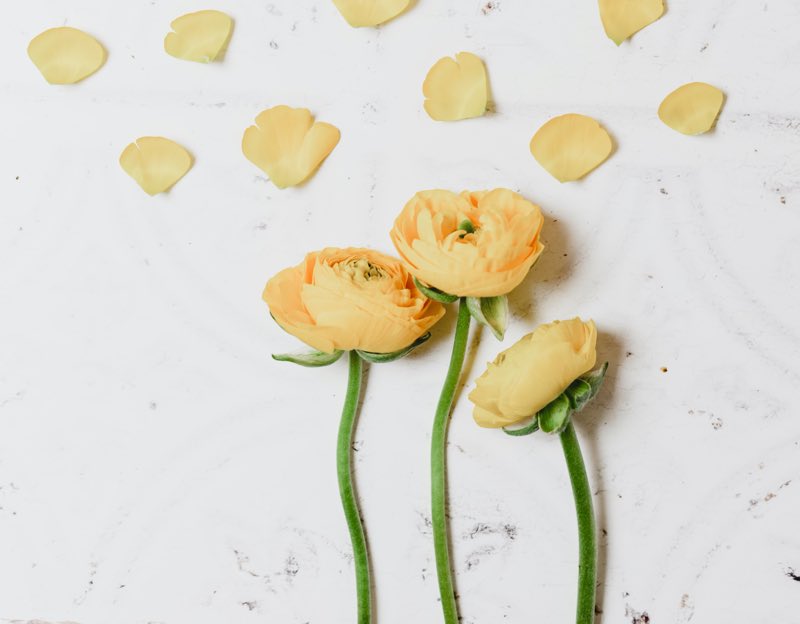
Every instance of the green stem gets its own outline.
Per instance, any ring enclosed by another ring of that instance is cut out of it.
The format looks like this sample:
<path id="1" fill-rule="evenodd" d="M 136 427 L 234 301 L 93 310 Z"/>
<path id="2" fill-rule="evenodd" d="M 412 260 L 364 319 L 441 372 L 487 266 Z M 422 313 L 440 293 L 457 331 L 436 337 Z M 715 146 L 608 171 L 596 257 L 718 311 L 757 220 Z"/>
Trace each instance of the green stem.
<path id="1" fill-rule="evenodd" d="M 448 531 L 446 513 L 447 494 L 446 473 L 446 461 L 447 431 L 451 409 L 463 365 L 470 325 L 470 316 L 465 299 L 461 298 L 451 358 L 447 374 L 436 411 L 431 440 L 431 477 L 432 523 L 437 574 L 445 624 L 458 624 L 459 620 L 452 575 L 448 544 Z"/>
<path id="2" fill-rule="evenodd" d="M 577 516 L 579 543 L 579 570 L 578 591 L 576 624 L 592 624 L 595 619 L 597 556 L 596 528 L 592 502 L 592 496 L 584 462 L 574 427 L 570 420 L 560 436 L 574 495 Z"/>
<path id="3" fill-rule="evenodd" d="M 349 356 L 349 371 L 347 388 L 338 435 L 337 452 L 337 474 L 341 499 L 352 545 L 356 579 L 358 618 L 357 624 L 371 624 L 371 586 L 368 553 L 364 531 L 355 495 L 352 477 L 352 444 L 362 378 L 362 360 L 356 351 L 350 351 Z"/>

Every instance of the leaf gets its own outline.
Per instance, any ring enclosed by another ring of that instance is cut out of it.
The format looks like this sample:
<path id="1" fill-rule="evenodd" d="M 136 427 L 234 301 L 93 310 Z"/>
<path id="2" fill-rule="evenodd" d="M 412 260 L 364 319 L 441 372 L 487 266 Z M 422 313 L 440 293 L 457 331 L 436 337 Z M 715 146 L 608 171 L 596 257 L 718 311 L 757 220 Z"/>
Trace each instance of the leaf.
<path id="1" fill-rule="evenodd" d="M 340 349 L 330 353 L 315 351 L 300 353 L 272 354 L 272 358 L 277 361 L 289 362 L 306 367 L 321 367 L 330 365 L 339 360 L 343 353 Z"/>
<path id="2" fill-rule="evenodd" d="M 414 281 L 417 288 L 427 297 L 432 300 L 442 303 L 453 303 L 460 298 L 456 295 L 452 295 L 443 292 L 437 289 L 423 284 L 415 276 Z"/>
<path id="3" fill-rule="evenodd" d="M 560 433 L 566 427 L 571 411 L 570 400 L 562 393 L 553 401 L 542 409 L 537 415 L 540 428 L 546 433 Z"/>
<path id="4" fill-rule="evenodd" d="M 466 297 L 468 309 L 471 315 L 477 322 L 487 326 L 490 329 L 497 339 L 502 341 L 508 324 L 508 317 L 509 313 L 508 300 L 505 295 L 494 297 Z"/>
<path id="5" fill-rule="evenodd" d="M 425 342 L 431 337 L 431 333 L 428 332 L 416 340 L 409 346 L 391 353 L 378 353 L 356 350 L 360 357 L 366 361 L 376 364 L 391 362 L 403 358 L 419 346 Z"/>
<path id="6" fill-rule="evenodd" d="M 507 434 L 511 436 L 524 436 L 529 435 L 535 432 L 540 428 L 537 416 L 534 416 L 532 422 L 524 427 L 513 429 L 503 428 L 503 431 Z"/>

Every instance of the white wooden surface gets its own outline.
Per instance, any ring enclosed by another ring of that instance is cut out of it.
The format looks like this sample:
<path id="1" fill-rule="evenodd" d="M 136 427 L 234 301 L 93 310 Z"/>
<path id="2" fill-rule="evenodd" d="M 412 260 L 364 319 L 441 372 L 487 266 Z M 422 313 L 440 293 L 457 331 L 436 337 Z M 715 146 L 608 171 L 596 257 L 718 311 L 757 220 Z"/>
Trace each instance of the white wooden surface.
<path id="1" fill-rule="evenodd" d="M 421 0 L 406 15 L 379 29 L 352 30 L 327 0 L 224 1 L 213 4 L 236 18 L 235 32 L 224 62 L 207 66 L 174 60 L 160 48 L 172 17 L 207 6 L 186 1 L 127 2 L 34 0 L 7 6 L 0 31 L 0 619 L 90 624 L 217 623 L 327 624 L 354 621 L 352 565 L 335 483 L 334 443 L 347 366 L 315 371 L 274 363 L 268 353 L 298 348 L 268 317 L 259 295 L 268 276 L 324 245 L 367 245 L 391 251 L 387 230 L 403 203 L 418 189 L 515 188 L 544 207 L 547 252 L 513 299 L 509 343 L 539 323 L 578 314 L 598 321 L 601 355 L 612 362 L 607 389 L 580 422 L 602 535 L 599 622 L 703 622 L 798 624 L 800 564 L 800 427 L 796 406 L 800 369 L 798 229 L 800 225 L 800 5 L 790 0 L 670 0 L 665 17 L 617 49 L 604 35 L 593 1 Z M 464 623 L 570 622 L 576 574 L 576 523 L 558 441 L 541 437 L 514 439 L 475 427 L 463 394 L 454 413 L 450 448 L 453 548 Z M 370 371 L 357 441 L 357 479 L 373 555 L 379 623 L 439 622 L 428 513 L 428 428 L 448 357 L 452 312 L 418 356 Z M 310 184 L 279 192 L 240 153 L 241 134 L 261 109 L 279 103 L 307 107 L 342 130 L 342 141 Z M 548 118 L 568 111 L 596 116 L 617 142 L 612 158 L 583 182 L 560 186 L 527 152 L 530 135 Z M 496 111 L 478 120 L 449 124 L 431 122 L 422 110 L 421 81 L 435 59 L 462 50 L 478 53 L 487 64 Z M 40 31 L 62 23 L 87 30 L 110 51 L 106 67 L 76 87 L 47 86 L 26 56 L 27 42 Z M 149 199 L 121 170 L 116 159 L 127 142 L 147 134 L 162 134 L 183 143 L 197 158 L 193 170 L 168 194 Z M 714 83 L 728 95 L 716 132 L 696 139 L 678 135 L 657 121 L 657 104 L 674 87 L 696 79 Z M 468 385 L 500 346 L 486 333 L 474 339 Z"/>

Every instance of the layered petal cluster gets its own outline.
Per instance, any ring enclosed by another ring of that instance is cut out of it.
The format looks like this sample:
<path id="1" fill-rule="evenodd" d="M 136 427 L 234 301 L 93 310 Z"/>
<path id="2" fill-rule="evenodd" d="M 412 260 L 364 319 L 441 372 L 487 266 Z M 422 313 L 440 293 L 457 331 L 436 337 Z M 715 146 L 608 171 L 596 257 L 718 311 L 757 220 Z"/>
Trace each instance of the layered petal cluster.
<path id="1" fill-rule="evenodd" d="M 494 361 L 488 364 L 486 371 L 476 380 L 476 387 L 468 397 L 475 405 L 473 417 L 479 426 L 497 428 L 514 424 L 533 416 L 560 395 L 576 379 L 594 367 L 596 360 L 596 347 L 597 331 L 593 321 L 584 322 L 579 318 L 542 325 L 506 350 L 500 353 Z"/>
<path id="2" fill-rule="evenodd" d="M 539 207 L 512 191 L 503 188 L 490 191 L 456 193 L 444 190 L 431 190 L 418 193 L 407 203 L 395 222 L 390 235 L 395 246 L 410 272 L 423 283 L 452 295 L 478 297 L 492 297 L 506 294 L 520 284 L 544 248 L 539 238 L 544 221 Z"/>
<path id="3" fill-rule="evenodd" d="M 281 271 L 267 283 L 263 295 L 273 317 L 282 328 L 317 350 L 328 353 L 338 350 L 359 350 L 377 353 L 390 353 L 405 348 L 428 331 L 445 313 L 442 305 L 426 298 L 416 287 L 412 277 L 398 259 L 373 250 L 360 248 L 327 248 L 317 252 L 308 253 L 300 265 Z"/>

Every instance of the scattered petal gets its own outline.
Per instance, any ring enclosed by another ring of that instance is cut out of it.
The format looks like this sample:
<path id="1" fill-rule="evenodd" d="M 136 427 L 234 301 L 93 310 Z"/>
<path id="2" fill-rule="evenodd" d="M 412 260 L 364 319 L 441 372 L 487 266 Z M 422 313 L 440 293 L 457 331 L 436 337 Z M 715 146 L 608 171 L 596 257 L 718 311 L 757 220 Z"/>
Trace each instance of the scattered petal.
<path id="1" fill-rule="evenodd" d="M 124 149 L 119 160 L 121 167 L 151 196 L 168 190 L 189 171 L 192 165 L 192 158 L 188 151 L 178 144 L 168 139 L 161 137 L 141 137 Z"/>
<path id="2" fill-rule="evenodd" d="M 171 22 L 172 31 L 166 35 L 164 42 L 164 48 L 167 53 L 174 57 L 195 62 L 208 63 L 215 60 L 226 45 L 231 35 L 233 24 L 232 19 L 225 13 L 214 10 L 204 10 L 180 16 Z"/>
<path id="3" fill-rule="evenodd" d="M 299 184 L 308 178 L 337 145 L 341 134 L 335 126 L 322 122 L 316 122 L 308 109 L 290 107 L 281 105 L 262 111 L 256 118 L 256 125 L 248 127 L 245 131 L 242 142 L 242 151 L 251 162 L 264 171 L 279 189 Z"/>
<path id="4" fill-rule="evenodd" d="M 658 111 L 659 118 L 667 125 L 678 132 L 689 135 L 697 135 L 709 131 L 713 126 L 723 105 L 724 93 L 712 85 L 700 82 L 694 82 L 683 85 L 668 95 L 661 104 Z"/>
<path id="5" fill-rule="evenodd" d="M 577 114 L 566 114 L 554 118 L 545 123 L 532 138 L 530 145 L 531 152 L 538 162 L 552 175 L 561 182 L 578 180 L 594 169 L 607 159 L 612 150 L 612 141 L 606 130 L 593 118 Z"/>
<path id="6" fill-rule="evenodd" d="M 445 57 L 436 62 L 429 71 L 423 84 L 423 94 L 427 98 L 424 103 L 425 110 L 432 119 L 440 121 L 452 121 L 483 116 L 487 107 L 487 80 L 485 66 L 480 58 L 468 52 L 459 52 L 455 58 Z"/>
<path id="7" fill-rule="evenodd" d="M 336 7 L 349 24 L 354 27 L 375 26 L 390 20 L 406 10 L 412 0 L 333 0 Z"/>
<path id="8" fill-rule="evenodd" d="M 49 84 L 72 84 L 80 81 L 97 71 L 105 63 L 106 53 L 102 45 L 90 35 L 77 29 L 68 27 L 57 27 L 45 31 L 35 37 L 30 43 L 27 50 L 30 58 Z"/>
<path id="9" fill-rule="evenodd" d="M 660 18 L 664 11 L 663 0 L 599 0 L 599 7 L 601 19 L 607 36 L 619 45 L 634 34 Z"/>

